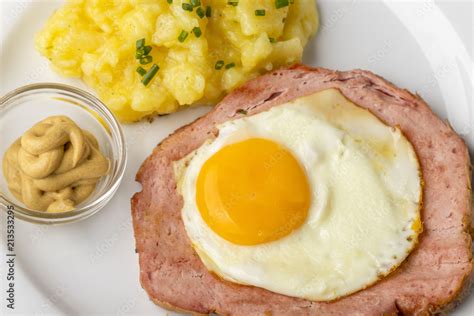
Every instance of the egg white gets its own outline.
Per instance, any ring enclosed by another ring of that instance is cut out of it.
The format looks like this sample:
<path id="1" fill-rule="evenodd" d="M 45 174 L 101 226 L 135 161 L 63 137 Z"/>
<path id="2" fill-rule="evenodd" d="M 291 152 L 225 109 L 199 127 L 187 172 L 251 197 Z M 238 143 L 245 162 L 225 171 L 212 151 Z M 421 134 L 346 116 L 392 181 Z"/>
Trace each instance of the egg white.
<path id="1" fill-rule="evenodd" d="M 338 90 L 329 89 L 272 108 L 266 112 L 226 122 L 219 127 L 219 134 L 215 139 L 203 145 L 191 155 L 177 164 L 179 188 L 183 197 L 182 219 L 188 235 L 196 251 L 207 268 L 223 278 L 238 283 L 260 287 L 278 293 L 318 301 L 332 300 L 365 288 L 393 270 L 406 258 L 416 243 L 421 227 L 419 210 L 421 201 L 421 181 L 418 161 L 412 146 L 399 130 L 385 125 L 372 114 L 348 101 Z M 305 223 L 289 235 L 276 241 L 252 246 L 237 245 L 225 240 L 212 231 L 203 220 L 196 204 L 196 181 L 201 168 L 208 158 L 225 146 L 254 136 L 272 140 L 284 146 L 298 159 L 305 171 L 312 191 L 311 203 Z"/>

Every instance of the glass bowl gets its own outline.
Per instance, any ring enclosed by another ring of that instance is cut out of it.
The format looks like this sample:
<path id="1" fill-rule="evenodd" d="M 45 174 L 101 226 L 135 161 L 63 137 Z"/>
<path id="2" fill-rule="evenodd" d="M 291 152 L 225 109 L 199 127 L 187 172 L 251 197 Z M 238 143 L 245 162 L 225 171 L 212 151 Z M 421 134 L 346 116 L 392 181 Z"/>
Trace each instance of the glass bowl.
<path id="1" fill-rule="evenodd" d="M 34 223 L 51 224 L 74 222 L 88 217 L 94 214 L 104 207 L 114 194 L 119 186 L 125 170 L 126 158 L 125 139 L 120 125 L 110 110 L 98 99 L 89 93 L 68 85 L 53 83 L 40 83 L 21 87 L 8 93 L 0 99 L 0 158 L 3 162 L 3 156 L 10 145 L 36 123 L 52 115 L 66 115 L 76 122 L 81 128 L 90 131 L 98 140 L 101 152 L 110 160 L 110 166 L 108 174 L 99 181 L 95 190 L 85 201 L 77 205 L 75 209 L 71 211 L 56 213 L 37 211 L 28 208 L 20 201 L 14 197 L 8 189 L 2 168 L 0 168 L 0 204 L 6 209 L 14 209 L 15 217 Z"/>

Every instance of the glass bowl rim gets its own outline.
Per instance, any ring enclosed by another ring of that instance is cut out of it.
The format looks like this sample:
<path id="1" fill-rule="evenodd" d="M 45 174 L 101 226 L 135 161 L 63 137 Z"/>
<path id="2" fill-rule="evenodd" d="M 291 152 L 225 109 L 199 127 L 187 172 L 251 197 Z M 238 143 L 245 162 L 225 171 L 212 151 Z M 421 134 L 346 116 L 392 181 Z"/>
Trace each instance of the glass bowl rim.
<path id="1" fill-rule="evenodd" d="M 96 198 L 89 201 L 79 208 L 66 212 L 51 213 L 33 210 L 17 204 L 6 197 L 4 193 L 0 191 L 0 203 L 7 211 L 12 209 L 17 217 L 30 222 L 44 224 L 55 224 L 73 222 L 89 217 L 99 211 L 112 197 L 118 188 L 125 172 L 127 161 L 127 155 L 125 137 L 121 125 L 110 109 L 96 97 L 90 93 L 81 89 L 66 84 L 45 82 L 31 84 L 19 87 L 3 95 L 0 99 L 0 110 L 8 106 L 10 102 L 14 101 L 18 98 L 27 96 L 30 92 L 37 93 L 53 92 L 54 93 L 64 93 L 68 96 L 80 100 L 84 111 L 90 109 L 101 117 L 105 121 L 107 126 L 110 130 L 110 135 L 112 142 L 118 149 L 118 156 L 114 157 L 117 161 L 117 167 L 109 183 L 101 194 Z"/>

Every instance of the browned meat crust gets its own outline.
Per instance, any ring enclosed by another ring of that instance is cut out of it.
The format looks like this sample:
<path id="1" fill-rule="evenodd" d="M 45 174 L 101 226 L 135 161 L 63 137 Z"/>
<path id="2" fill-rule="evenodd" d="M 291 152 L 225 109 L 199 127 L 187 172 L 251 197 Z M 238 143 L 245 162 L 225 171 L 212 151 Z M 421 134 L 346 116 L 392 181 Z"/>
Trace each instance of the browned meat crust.
<path id="1" fill-rule="evenodd" d="M 423 100 L 369 72 L 359 70 L 340 72 L 324 69 L 295 66 L 288 69 L 278 70 L 249 82 L 229 95 L 209 113 L 189 125 L 182 127 L 159 144 L 142 165 L 135 178 L 142 184 L 143 190 L 132 197 L 132 211 L 137 251 L 139 255 L 141 284 L 155 303 L 180 310 L 206 314 L 213 311 L 223 315 L 354 315 L 386 315 L 399 313 L 421 315 L 437 312 L 455 300 L 471 274 L 472 267 L 470 225 L 470 176 L 468 150 L 462 140 L 450 127 L 435 116 Z M 420 161 L 424 178 L 424 205 L 422 211 L 424 229 L 418 247 L 396 271 L 372 287 L 330 303 L 316 302 L 281 295 L 259 288 L 234 284 L 216 277 L 206 269 L 191 246 L 181 219 L 182 198 L 177 194 L 172 162 L 178 160 L 197 148 L 207 139 L 214 137 L 215 125 L 241 115 L 239 109 L 245 109 L 251 115 L 296 98 L 329 88 L 337 88 L 354 103 L 368 109 L 387 124 L 393 126 L 398 125 L 414 146 Z"/>

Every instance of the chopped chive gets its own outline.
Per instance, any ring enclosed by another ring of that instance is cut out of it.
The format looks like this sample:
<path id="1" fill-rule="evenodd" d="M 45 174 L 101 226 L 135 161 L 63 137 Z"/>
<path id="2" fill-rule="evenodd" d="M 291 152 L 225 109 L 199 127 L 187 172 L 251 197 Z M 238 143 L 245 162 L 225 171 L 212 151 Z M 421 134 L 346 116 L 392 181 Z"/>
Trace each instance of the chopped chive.
<path id="1" fill-rule="evenodd" d="M 244 115 L 247 115 L 248 112 L 246 110 L 242 109 L 238 109 L 236 112 L 236 113 Z"/>
<path id="2" fill-rule="evenodd" d="M 143 49 L 143 53 L 144 51 L 143 55 L 147 55 L 151 52 L 152 48 L 151 46 L 145 46 Z"/>
<path id="3" fill-rule="evenodd" d="M 234 1 L 236 0 L 232 1 L 228 1 L 227 4 L 235 7 L 236 6 L 238 5 L 239 1 Z"/>
<path id="4" fill-rule="evenodd" d="M 153 65 L 147 73 L 143 76 L 142 83 L 146 86 L 148 85 L 150 81 L 151 81 L 158 71 L 159 70 L 159 66 L 155 64 L 153 64 Z"/>
<path id="5" fill-rule="evenodd" d="M 188 11 L 192 12 L 194 7 L 193 6 L 192 4 L 188 3 L 183 3 L 182 5 L 182 9 Z"/>
<path id="6" fill-rule="evenodd" d="M 222 69 L 223 65 L 224 67 L 224 61 L 222 60 L 218 60 L 220 61 L 217 61 L 215 65 L 215 69 L 218 70 Z"/>
<path id="7" fill-rule="evenodd" d="M 289 0 L 275 0 L 275 5 L 277 9 L 279 9 L 285 7 L 289 5 Z"/>
<path id="8" fill-rule="evenodd" d="M 188 36 L 189 33 L 186 31 L 184 30 L 183 29 L 178 37 L 179 42 L 184 42 Z"/>
<path id="9" fill-rule="evenodd" d="M 255 15 L 258 16 L 265 16 L 266 12 L 264 9 L 258 9 L 256 10 L 255 11 Z"/>
<path id="10" fill-rule="evenodd" d="M 138 49 L 142 48 L 145 44 L 145 38 L 143 38 L 136 41 L 136 48 Z"/>
<path id="11" fill-rule="evenodd" d="M 138 59 L 142 58 L 144 56 L 145 52 L 144 47 L 140 47 L 142 48 L 138 48 L 135 53 L 135 58 Z"/>
<path id="12" fill-rule="evenodd" d="M 205 14 L 205 12 L 203 8 L 202 7 L 198 7 L 196 11 L 196 13 L 201 19 L 204 18 Z"/>
<path id="13" fill-rule="evenodd" d="M 276 39 L 272 37 L 269 37 L 270 44 L 271 43 L 276 43 Z"/>
<path id="14" fill-rule="evenodd" d="M 206 17 L 209 18 L 212 16 L 212 11 L 211 6 L 207 6 L 206 9 Z"/>
<path id="15" fill-rule="evenodd" d="M 200 28 L 198 27 L 194 27 L 192 31 L 197 38 L 199 38 L 202 34 L 202 32 Z"/>
<path id="16" fill-rule="evenodd" d="M 151 56 L 144 56 L 139 60 L 140 64 L 145 65 L 151 63 L 153 61 L 153 57 Z"/>
<path id="17" fill-rule="evenodd" d="M 173 2 L 173 0 L 167 0 L 168 5 L 169 4 L 172 4 Z"/>
<path id="18" fill-rule="evenodd" d="M 147 71 L 143 68 L 140 66 L 136 69 L 136 72 L 140 74 L 142 76 L 144 76 L 145 75 Z"/>
<path id="19" fill-rule="evenodd" d="M 199 0 L 191 0 L 190 2 L 192 3 L 190 4 L 194 6 L 192 7 L 199 7 L 201 5 L 201 1 Z"/>
<path id="20" fill-rule="evenodd" d="M 234 62 L 227 64 L 225 67 L 225 69 L 229 69 L 235 67 L 235 63 Z"/>

